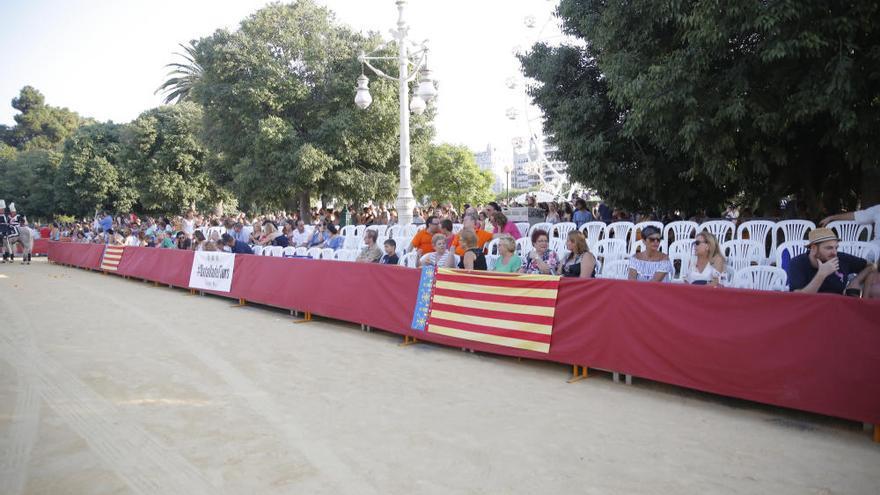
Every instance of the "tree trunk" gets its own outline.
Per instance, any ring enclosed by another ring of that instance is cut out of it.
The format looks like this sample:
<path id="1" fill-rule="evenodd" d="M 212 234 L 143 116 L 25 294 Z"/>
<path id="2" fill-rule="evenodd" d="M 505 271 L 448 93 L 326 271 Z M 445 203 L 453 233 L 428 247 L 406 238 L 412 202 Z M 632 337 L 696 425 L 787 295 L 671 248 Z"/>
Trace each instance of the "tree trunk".
<path id="1" fill-rule="evenodd" d="M 299 198 L 299 209 L 300 217 L 304 222 L 308 224 L 311 220 L 310 213 L 310 194 L 307 188 L 300 193 Z"/>

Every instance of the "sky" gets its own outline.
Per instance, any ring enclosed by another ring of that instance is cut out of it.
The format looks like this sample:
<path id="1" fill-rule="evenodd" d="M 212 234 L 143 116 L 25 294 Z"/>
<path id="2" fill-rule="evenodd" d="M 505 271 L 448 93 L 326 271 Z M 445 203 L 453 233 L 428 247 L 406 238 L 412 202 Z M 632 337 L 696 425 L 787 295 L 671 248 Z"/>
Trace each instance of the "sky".
<path id="1" fill-rule="evenodd" d="M 66 107 L 87 117 L 125 123 L 137 117 L 141 112 L 162 104 L 161 96 L 153 94 L 169 70 L 164 65 L 177 61 L 178 44 L 206 36 L 220 28 L 235 29 L 243 18 L 268 3 L 262 0 L 0 0 L 0 91 L 0 124 L 14 125 L 11 101 L 26 84 L 40 89 L 49 105 Z M 490 143 L 500 151 L 509 151 L 513 137 L 528 139 L 529 134 L 541 131 L 538 110 L 528 105 L 514 49 L 526 49 L 538 40 L 558 43 L 560 36 L 553 13 L 557 0 L 408 0 L 405 13 L 413 40 L 429 40 L 431 67 L 439 84 L 435 141 L 466 145 L 475 151 L 484 150 Z M 390 39 L 389 31 L 397 22 L 397 10 L 394 0 L 316 0 L 335 12 L 339 21 L 361 31 L 377 31 Z M 516 108 L 518 118 L 512 121 L 505 115 L 508 108 Z M 508 89 L 506 83 L 512 77 L 520 82 L 515 90 Z M 536 26 L 528 29 L 525 20 L 533 16 Z"/>

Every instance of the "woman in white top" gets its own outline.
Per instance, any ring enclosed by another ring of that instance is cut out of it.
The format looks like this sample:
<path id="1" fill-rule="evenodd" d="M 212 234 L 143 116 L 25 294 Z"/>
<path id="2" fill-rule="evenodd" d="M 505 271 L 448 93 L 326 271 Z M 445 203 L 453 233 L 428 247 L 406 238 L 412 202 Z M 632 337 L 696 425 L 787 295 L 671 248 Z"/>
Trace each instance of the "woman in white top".
<path id="1" fill-rule="evenodd" d="M 707 231 L 703 231 L 697 235 L 694 244 L 694 250 L 695 256 L 691 259 L 683 280 L 690 284 L 718 286 L 720 282 L 721 274 L 725 273 L 725 265 L 726 261 L 720 251 L 717 240 L 713 235 Z"/>
<path id="2" fill-rule="evenodd" d="M 447 243 L 446 236 L 442 234 L 435 234 L 432 238 L 432 244 L 435 251 L 424 255 L 419 259 L 418 266 L 433 265 L 438 268 L 455 268 L 455 263 L 454 252 L 447 250 Z"/>
<path id="3" fill-rule="evenodd" d="M 661 234 L 659 229 L 653 226 L 649 226 L 642 230 L 643 238 L 645 243 L 646 249 L 637 253 L 630 257 L 628 269 L 628 278 L 631 280 L 665 282 L 669 280 L 669 274 L 674 273 L 674 268 L 668 256 L 659 250 L 661 238 Z"/>

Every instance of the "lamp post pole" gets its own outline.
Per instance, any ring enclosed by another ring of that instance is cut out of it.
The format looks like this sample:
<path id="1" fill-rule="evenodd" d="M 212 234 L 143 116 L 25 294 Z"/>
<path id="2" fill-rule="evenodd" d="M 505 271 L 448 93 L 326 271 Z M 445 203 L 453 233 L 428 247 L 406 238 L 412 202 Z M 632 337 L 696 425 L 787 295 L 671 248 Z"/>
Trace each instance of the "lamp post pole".
<path id="1" fill-rule="evenodd" d="M 411 182 L 410 139 L 410 109 L 418 115 L 424 112 L 427 104 L 437 95 L 430 72 L 426 67 L 427 49 L 424 43 L 415 47 L 414 51 L 410 52 L 411 43 L 407 38 L 409 28 L 404 19 L 404 8 L 407 0 L 396 0 L 398 11 L 397 29 L 392 31 L 398 50 L 397 57 L 374 56 L 361 53 L 358 60 L 381 77 L 396 81 L 399 89 L 400 125 L 399 170 L 400 174 L 398 195 L 396 205 L 399 225 L 411 225 L 413 218 L 413 211 L 416 205 Z M 356 105 L 362 109 L 366 109 L 372 101 L 368 88 L 368 80 L 363 73 L 358 79 L 357 94 L 355 98 Z M 372 65 L 371 61 L 396 59 L 398 67 L 398 74 L 395 78 L 386 74 Z M 410 106 L 409 95 L 409 83 L 414 80 L 420 75 L 420 83 Z M 372 53 L 378 52 L 388 45 L 384 44 Z M 416 67 L 410 72 L 410 63 Z"/>
<path id="2" fill-rule="evenodd" d="M 511 168 L 508 164 L 507 166 L 505 166 L 504 170 L 506 174 L 506 181 L 507 197 L 506 204 L 509 208 L 510 204 L 510 180 Z"/>

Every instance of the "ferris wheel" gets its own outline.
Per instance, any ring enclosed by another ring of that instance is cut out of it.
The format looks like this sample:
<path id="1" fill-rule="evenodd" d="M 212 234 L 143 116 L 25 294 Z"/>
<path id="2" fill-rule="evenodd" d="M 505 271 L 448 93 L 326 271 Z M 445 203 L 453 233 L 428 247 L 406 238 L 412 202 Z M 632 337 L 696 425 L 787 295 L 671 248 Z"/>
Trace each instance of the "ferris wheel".
<path id="1" fill-rule="evenodd" d="M 566 164 L 555 157 L 552 149 L 546 149 L 545 138 L 543 131 L 543 114 L 531 101 L 527 93 L 529 85 L 536 83 L 522 74 L 517 57 L 535 44 L 541 42 L 549 44 L 557 43 L 565 38 L 551 9 L 535 7 L 523 16 L 521 27 L 522 32 L 521 43 L 511 48 L 511 57 L 515 64 L 516 69 L 504 82 L 511 102 L 505 111 L 505 116 L 514 123 L 517 134 L 512 137 L 511 144 L 515 154 L 524 158 L 523 169 L 529 175 L 538 177 L 540 190 L 556 197 L 564 196 L 568 197 L 580 186 L 569 181 Z M 563 191 L 567 184 L 569 191 Z"/>

